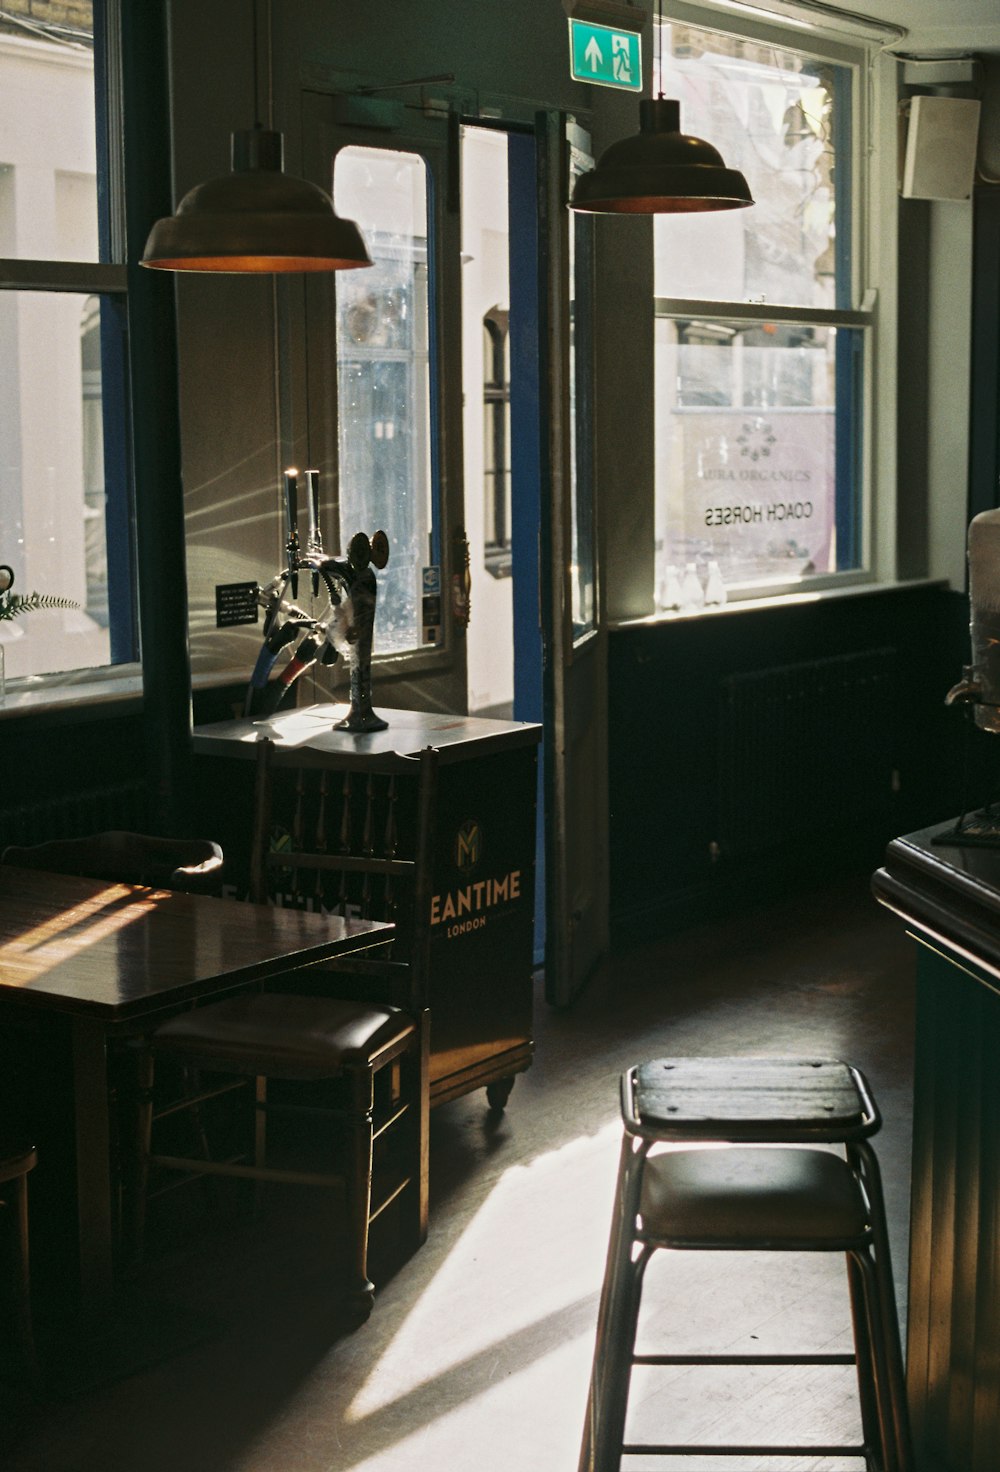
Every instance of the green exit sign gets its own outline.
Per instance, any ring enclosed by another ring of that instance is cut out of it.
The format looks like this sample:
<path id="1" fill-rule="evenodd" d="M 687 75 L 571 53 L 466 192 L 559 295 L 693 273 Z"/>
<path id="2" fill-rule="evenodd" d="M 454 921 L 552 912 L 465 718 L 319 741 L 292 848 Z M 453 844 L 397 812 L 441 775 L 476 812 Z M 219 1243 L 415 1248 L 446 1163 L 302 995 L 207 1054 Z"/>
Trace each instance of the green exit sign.
<path id="1" fill-rule="evenodd" d="M 639 92 L 642 87 L 640 36 L 636 33 L 581 21 L 569 18 L 569 26 L 571 75 L 573 79 L 611 87 Z"/>

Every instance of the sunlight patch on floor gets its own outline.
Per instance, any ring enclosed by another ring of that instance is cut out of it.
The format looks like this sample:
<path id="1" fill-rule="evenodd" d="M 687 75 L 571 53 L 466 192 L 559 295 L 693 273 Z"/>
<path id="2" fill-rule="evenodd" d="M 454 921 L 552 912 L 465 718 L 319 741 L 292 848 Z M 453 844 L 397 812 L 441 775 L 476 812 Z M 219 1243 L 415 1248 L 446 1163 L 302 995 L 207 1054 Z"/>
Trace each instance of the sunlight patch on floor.
<path id="1" fill-rule="evenodd" d="M 570 1338 L 585 1337 L 589 1359 L 609 1224 L 620 1129 L 617 1124 L 506 1171 L 446 1256 L 348 1409 L 348 1423 L 361 1421 L 430 1381 L 452 1380 L 455 1404 L 493 1389 L 546 1356 L 559 1354 Z M 437 1347 L 428 1371 L 428 1345 Z M 579 1385 L 581 1408 L 586 1384 Z"/>

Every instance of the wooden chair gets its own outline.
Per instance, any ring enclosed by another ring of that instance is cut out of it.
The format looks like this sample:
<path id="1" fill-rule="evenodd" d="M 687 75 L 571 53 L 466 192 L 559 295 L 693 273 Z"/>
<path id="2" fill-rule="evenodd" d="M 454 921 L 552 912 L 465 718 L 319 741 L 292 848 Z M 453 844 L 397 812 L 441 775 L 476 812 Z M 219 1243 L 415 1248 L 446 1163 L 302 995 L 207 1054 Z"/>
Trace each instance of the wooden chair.
<path id="1" fill-rule="evenodd" d="M 428 1204 L 429 1020 L 425 993 L 430 911 L 430 865 L 437 753 L 429 747 L 418 758 L 390 756 L 373 771 L 333 770 L 323 762 L 280 751 L 266 739 L 258 747 L 250 898 L 394 921 L 402 938 L 391 953 L 345 958 L 343 967 L 312 967 L 305 992 L 301 972 L 289 977 L 286 985 L 197 1007 L 164 1023 L 153 1035 L 147 1061 L 140 1152 L 148 1166 L 195 1174 L 242 1176 L 255 1181 L 327 1186 L 343 1181 L 347 1202 L 350 1266 L 345 1301 L 354 1320 L 368 1318 L 375 1293 L 367 1271 L 370 1224 L 393 1202 L 401 1213 L 405 1248 L 413 1251 L 426 1239 Z M 175 1155 L 151 1148 L 153 1060 L 168 1057 L 205 1075 L 254 1079 L 257 1105 L 253 1160 L 214 1160 Z M 313 1095 L 315 1084 L 339 1084 L 345 1100 L 337 1111 L 346 1145 L 342 1172 L 290 1169 L 270 1162 L 266 1118 L 275 1108 L 296 1109 L 299 1094 Z"/>
<path id="2" fill-rule="evenodd" d="M 120 830 L 110 830 L 76 838 L 58 839 L 31 846 L 8 846 L 0 857 L 0 862 L 19 867 L 199 893 L 210 892 L 218 887 L 223 867 L 223 854 L 219 845 L 209 840 L 164 838 Z"/>
<path id="3" fill-rule="evenodd" d="M 34 1148 L 14 1149 L 0 1144 L 0 1217 L 8 1211 L 13 1219 L 10 1249 L 12 1258 L 10 1279 L 14 1324 L 14 1338 L 22 1367 L 33 1384 L 39 1381 L 39 1369 L 35 1346 L 32 1321 L 30 1285 L 28 1195 L 27 1176 L 37 1163 L 37 1154 Z"/>

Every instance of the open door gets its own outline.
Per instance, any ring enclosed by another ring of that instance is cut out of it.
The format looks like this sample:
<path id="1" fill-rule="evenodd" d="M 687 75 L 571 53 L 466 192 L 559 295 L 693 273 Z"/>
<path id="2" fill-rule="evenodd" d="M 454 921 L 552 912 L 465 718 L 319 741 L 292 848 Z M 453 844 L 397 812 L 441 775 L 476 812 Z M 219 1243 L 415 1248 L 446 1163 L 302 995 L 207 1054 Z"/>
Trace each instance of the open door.
<path id="1" fill-rule="evenodd" d="M 545 975 L 547 1000 L 556 1007 L 569 1004 L 607 946 L 607 872 L 606 637 L 599 623 L 593 451 L 593 221 L 566 208 L 572 175 L 591 167 L 588 138 L 565 114 L 546 112 L 538 115 L 540 281 L 539 304 L 543 473 L 542 478 L 542 616 L 545 645 L 546 821 L 547 914 Z"/>
<path id="2" fill-rule="evenodd" d="M 532 136 L 521 124 L 493 141 L 504 149 L 508 224 L 489 223 L 475 253 L 490 249 L 489 233 L 509 233 L 509 296 L 500 285 L 473 318 L 462 312 L 462 196 L 459 121 L 401 108 L 399 125 L 379 131 L 353 126 L 343 98 L 307 92 L 302 95 L 307 172 L 333 192 L 341 213 L 358 221 L 377 264 L 354 280 L 310 279 L 292 288 L 303 293 L 307 328 L 303 362 L 290 361 L 282 375 L 283 421 L 288 427 L 282 462 L 318 465 L 340 546 L 357 530 L 384 524 L 394 541 L 380 597 L 378 689 L 389 706 L 502 714 L 509 700 L 515 720 L 542 721 L 544 864 L 537 864 L 539 902 L 544 892 L 544 958 L 547 1001 L 568 1005 L 607 945 L 606 640 L 599 626 L 593 470 L 592 219 L 571 215 L 566 206 L 572 171 L 589 167 L 589 139 L 561 112 L 540 113 Z M 468 537 L 475 496 L 489 536 L 478 538 L 516 593 L 499 612 L 500 576 L 489 582 L 480 565 L 462 619 L 446 595 L 457 560 L 456 542 Z M 462 315 L 480 379 L 464 388 L 489 402 L 491 461 L 472 477 L 463 463 Z M 510 690 L 481 679 L 469 653 L 478 627 L 495 664 L 500 640 L 513 644 Z M 437 573 L 439 617 L 431 628 L 416 590 L 424 573 Z M 503 469 L 510 474 L 509 517 L 497 492 Z M 497 347 L 496 362 L 484 375 L 486 345 Z M 506 334 L 509 373 L 499 350 Z"/>
<path id="3" fill-rule="evenodd" d="M 376 128 L 354 122 L 357 96 L 302 92 L 305 173 L 333 195 L 339 214 L 358 223 L 374 263 L 370 269 L 332 274 L 307 273 L 301 282 L 278 283 L 278 290 L 301 293 L 306 331 L 279 375 L 284 430 L 283 463 L 317 466 L 327 550 L 342 555 L 356 532 L 385 529 L 391 550 L 380 579 L 376 627 L 377 695 L 391 709 L 462 710 L 466 699 L 466 620 L 458 594 L 464 533 L 461 424 L 460 247 L 457 170 L 448 119 L 388 98 L 384 123 Z M 314 699 L 324 699 L 332 675 L 317 669 Z"/>

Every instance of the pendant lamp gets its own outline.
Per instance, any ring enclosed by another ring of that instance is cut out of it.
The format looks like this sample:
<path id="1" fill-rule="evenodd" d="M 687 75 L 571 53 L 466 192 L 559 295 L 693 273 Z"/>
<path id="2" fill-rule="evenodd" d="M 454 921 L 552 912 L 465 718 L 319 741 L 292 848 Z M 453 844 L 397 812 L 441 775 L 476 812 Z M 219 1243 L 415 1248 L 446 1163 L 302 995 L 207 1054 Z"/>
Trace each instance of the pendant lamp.
<path id="1" fill-rule="evenodd" d="M 680 131 L 680 103 L 663 97 L 662 89 L 656 98 L 640 99 L 640 133 L 610 145 L 593 170 L 578 177 L 569 204 L 574 211 L 616 214 L 647 214 L 729 210 L 754 204 L 747 181 L 740 171 L 727 168 L 719 152 L 709 143 Z M 662 31 L 662 3 L 657 28 L 657 68 L 661 75 L 660 54 Z"/>
<path id="2" fill-rule="evenodd" d="M 231 174 L 209 180 L 186 193 L 173 214 L 154 223 L 140 262 L 145 267 L 174 271 L 253 273 L 324 272 L 370 266 L 372 262 L 356 224 L 337 215 L 331 197 L 316 184 L 284 174 L 282 134 L 256 123 L 253 128 L 232 133 Z M 257 8 L 253 3 L 254 74 L 257 70 Z"/>

